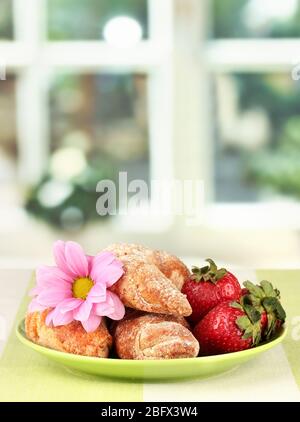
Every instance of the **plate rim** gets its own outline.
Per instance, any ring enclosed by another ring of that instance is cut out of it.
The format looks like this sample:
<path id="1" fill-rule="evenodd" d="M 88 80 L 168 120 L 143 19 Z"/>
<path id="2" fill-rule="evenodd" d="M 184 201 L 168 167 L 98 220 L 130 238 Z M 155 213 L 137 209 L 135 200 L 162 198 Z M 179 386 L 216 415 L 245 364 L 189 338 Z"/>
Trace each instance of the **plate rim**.
<path id="1" fill-rule="evenodd" d="M 114 365 L 125 365 L 141 366 L 145 365 L 145 361 L 149 365 L 165 365 L 177 363 L 195 363 L 200 361 L 204 364 L 207 362 L 211 362 L 223 360 L 228 360 L 237 358 L 241 358 L 241 356 L 252 356 L 268 350 L 274 347 L 282 342 L 286 336 L 288 331 L 288 328 L 286 324 L 282 327 L 280 334 L 272 340 L 259 346 L 241 351 L 215 355 L 190 358 L 166 359 L 133 360 L 129 359 L 105 358 L 81 355 L 64 352 L 49 348 L 35 343 L 27 338 L 23 328 L 25 319 L 24 318 L 16 325 L 15 333 L 20 342 L 32 349 L 43 354 L 48 354 L 74 361 L 91 363 L 102 362 L 110 363 Z"/>

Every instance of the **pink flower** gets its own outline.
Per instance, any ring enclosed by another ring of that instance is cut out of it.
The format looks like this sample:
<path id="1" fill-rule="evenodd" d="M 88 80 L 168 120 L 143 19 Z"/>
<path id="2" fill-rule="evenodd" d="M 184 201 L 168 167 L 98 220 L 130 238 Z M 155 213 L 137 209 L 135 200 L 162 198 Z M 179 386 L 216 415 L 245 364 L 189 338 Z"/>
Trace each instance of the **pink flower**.
<path id="1" fill-rule="evenodd" d="M 93 257 L 85 255 L 80 245 L 74 242 L 56 241 L 53 250 L 56 266 L 43 266 L 38 268 L 36 272 L 37 285 L 29 293 L 34 297 L 29 305 L 28 312 L 41 311 L 49 308 L 53 308 L 46 317 L 46 324 L 57 326 L 68 324 L 74 320 L 80 321 L 85 330 L 89 332 L 96 330 L 100 323 L 103 315 L 115 320 L 121 320 L 124 316 L 126 309 L 118 297 L 108 289 L 121 278 L 124 272 L 122 263 L 111 252 L 103 252 Z"/>

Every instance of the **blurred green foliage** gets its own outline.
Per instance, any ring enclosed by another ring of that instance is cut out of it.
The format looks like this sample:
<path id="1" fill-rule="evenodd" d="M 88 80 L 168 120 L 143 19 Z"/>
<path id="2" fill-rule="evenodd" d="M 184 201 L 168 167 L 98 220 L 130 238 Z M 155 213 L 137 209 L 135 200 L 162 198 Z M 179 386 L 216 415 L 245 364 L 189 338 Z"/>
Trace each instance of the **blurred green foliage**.
<path id="1" fill-rule="evenodd" d="M 143 30 L 143 37 L 146 38 L 148 34 L 147 5 L 147 0 L 48 0 L 48 32 L 50 40 L 74 40 L 101 39 L 104 25 L 110 19 L 116 16 L 121 15 L 131 16 L 141 23 Z"/>
<path id="2" fill-rule="evenodd" d="M 217 38 L 232 38 L 241 36 L 245 36 L 246 31 L 243 23 L 242 16 L 243 11 L 246 4 L 247 4 L 248 0 L 212 0 L 212 28 L 213 36 Z"/>
<path id="3" fill-rule="evenodd" d="M 289 119 L 300 118 L 300 85 L 293 81 L 291 75 L 287 75 L 275 73 L 274 74 L 248 73 L 234 75 L 238 89 L 239 97 L 239 106 L 242 111 L 258 108 L 262 109 L 267 116 L 271 124 L 271 129 L 270 148 L 273 149 L 281 142 L 285 125 L 289 124 Z"/>
<path id="4" fill-rule="evenodd" d="M 12 0 L 0 0 L 0 40 L 2 39 L 6 40 L 7 39 L 12 39 L 13 37 L 13 29 L 12 8 Z"/>
<path id="5" fill-rule="evenodd" d="M 258 149 L 254 152 L 241 151 L 241 158 L 244 164 L 242 168 L 245 174 L 240 176 L 249 183 L 255 186 L 266 188 L 270 191 L 300 198 L 300 84 L 292 80 L 291 75 L 276 74 L 235 74 L 234 78 L 238 89 L 239 108 L 242 113 L 248 110 L 259 109 L 265 113 L 270 123 L 270 135 L 266 146 Z"/>
<path id="6" fill-rule="evenodd" d="M 262 151 L 256 154 L 248 160 L 248 168 L 249 176 L 254 178 L 255 181 L 262 186 L 267 187 L 278 193 L 291 196 L 300 199 L 300 116 L 293 116 L 286 120 L 282 127 L 277 144 L 275 148 Z"/>
<path id="7" fill-rule="evenodd" d="M 213 37 L 219 38 L 272 37 L 285 38 L 300 37 L 300 3 L 298 0 L 298 5 L 296 11 L 289 17 L 285 19 L 278 19 L 272 18 L 272 10 L 269 19 L 267 19 L 268 15 L 267 10 L 265 13 L 266 21 L 255 27 L 249 16 L 248 22 L 246 17 L 247 8 L 250 4 L 252 0 L 211 0 L 212 30 Z M 266 5 L 263 0 L 261 0 L 260 5 L 261 10 L 266 10 L 266 7 L 271 7 L 271 1 Z M 281 0 L 283 4 L 286 0 Z"/>
<path id="8" fill-rule="evenodd" d="M 291 75 L 249 73 L 241 73 L 233 75 L 238 94 L 239 108 L 241 113 L 249 110 L 260 109 L 265 113 L 270 123 L 271 131 L 267 146 L 259 149 L 253 153 L 244 151 L 240 149 L 239 153 L 242 161 L 244 174 L 241 175 L 241 179 L 255 186 L 266 188 L 271 191 L 286 195 L 290 195 L 300 198 L 300 84 L 292 80 Z M 252 0 L 212 0 L 212 36 L 216 38 L 257 38 L 262 37 L 277 38 L 300 38 L 300 0 L 295 11 L 288 17 L 280 17 L 274 18 L 272 9 L 269 17 L 266 7 L 270 7 L 271 3 L 260 2 L 260 10 L 264 12 L 265 21 L 256 26 L 253 21 L 247 21 L 247 9 Z"/>
<path id="9" fill-rule="evenodd" d="M 96 192 L 96 186 L 99 181 L 107 179 L 116 181 L 117 176 L 115 166 L 111 159 L 96 154 L 89 160 L 88 164 L 81 174 L 66 181 L 57 180 L 55 176 L 49 170 L 38 184 L 28 191 L 25 203 L 25 209 L 35 217 L 58 229 L 69 231 L 75 231 L 79 230 L 90 221 L 107 218 L 107 216 L 100 217 L 97 213 L 96 208 L 96 203 L 101 194 Z M 63 186 L 70 186 L 67 194 L 53 206 L 48 204 L 51 199 L 50 191 L 43 194 L 43 190 L 52 183 L 54 187 L 52 194 L 56 196 L 55 186 L 60 184 Z M 41 197 L 45 197 L 44 202 Z"/>

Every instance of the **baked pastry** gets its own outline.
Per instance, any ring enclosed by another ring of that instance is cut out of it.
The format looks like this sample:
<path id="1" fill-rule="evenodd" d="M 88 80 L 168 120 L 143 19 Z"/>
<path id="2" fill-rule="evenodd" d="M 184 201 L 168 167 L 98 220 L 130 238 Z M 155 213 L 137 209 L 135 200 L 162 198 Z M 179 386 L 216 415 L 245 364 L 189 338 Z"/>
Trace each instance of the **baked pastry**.
<path id="1" fill-rule="evenodd" d="M 115 349 L 119 358 L 124 359 L 144 360 L 159 359 L 191 358 L 197 356 L 199 352 L 199 343 L 189 330 L 188 325 L 184 318 L 175 316 L 156 314 L 138 314 L 134 313 L 122 320 L 115 323 L 114 332 Z"/>
<path id="2" fill-rule="evenodd" d="M 144 246 L 135 244 L 128 244 L 121 243 L 110 245 L 106 250 L 113 252 L 117 255 L 135 255 L 136 257 L 156 266 L 179 290 L 181 290 L 185 280 L 191 275 L 190 272 L 186 266 L 179 258 L 164 251 L 158 250 L 153 250 Z"/>
<path id="3" fill-rule="evenodd" d="M 181 261 L 177 258 L 164 252 L 156 251 L 151 250 L 142 246 L 131 244 L 115 244 L 108 247 L 106 250 L 114 253 L 118 259 L 122 262 L 125 273 L 110 289 L 117 294 L 125 306 L 135 309 L 153 313 L 158 313 L 174 315 L 189 316 L 192 312 L 191 307 L 185 295 L 179 291 L 186 277 L 189 277 L 189 271 Z"/>
<path id="4" fill-rule="evenodd" d="M 60 351 L 75 354 L 89 356 L 101 357 L 103 358 L 108 357 L 110 349 L 112 345 L 112 338 L 106 327 L 104 318 L 103 317 L 100 326 L 93 332 L 89 333 L 85 331 L 82 325 L 79 321 L 74 321 L 66 325 L 62 325 L 57 327 L 50 327 L 46 325 L 45 320 L 47 315 L 51 309 L 40 312 L 35 312 L 27 314 L 25 321 L 25 329 L 27 337 L 35 343 L 47 347 Z"/>
<path id="5" fill-rule="evenodd" d="M 150 261 L 155 265 L 156 265 L 159 270 L 181 291 L 181 290 L 186 279 L 190 277 L 190 272 L 183 262 L 179 258 L 164 251 L 158 250 L 150 250 L 149 257 Z"/>

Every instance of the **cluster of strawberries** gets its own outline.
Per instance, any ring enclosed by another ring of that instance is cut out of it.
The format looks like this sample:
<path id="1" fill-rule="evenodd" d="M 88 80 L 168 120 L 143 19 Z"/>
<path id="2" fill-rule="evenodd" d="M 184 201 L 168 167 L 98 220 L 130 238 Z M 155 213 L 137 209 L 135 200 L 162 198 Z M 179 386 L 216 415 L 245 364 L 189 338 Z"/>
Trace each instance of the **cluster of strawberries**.
<path id="1" fill-rule="evenodd" d="M 268 341 L 276 335 L 285 321 L 286 314 L 280 302 L 280 292 L 273 287 L 271 283 L 265 280 L 256 285 L 249 281 L 242 283 L 246 287 L 242 288 L 235 276 L 224 268 L 218 269 L 213 260 L 207 259 L 209 265 L 201 268 L 194 267 L 192 277 L 185 281 L 182 292 L 186 295 L 191 305 L 193 312 L 190 318 L 194 335 L 200 343 L 200 355 L 212 355 L 240 351 L 256 346 L 262 342 Z"/>

